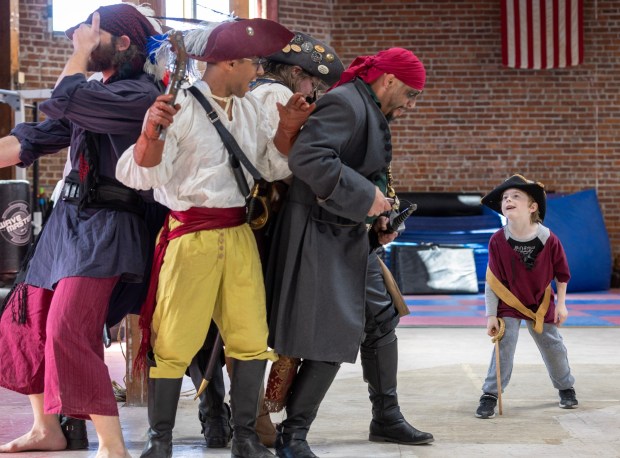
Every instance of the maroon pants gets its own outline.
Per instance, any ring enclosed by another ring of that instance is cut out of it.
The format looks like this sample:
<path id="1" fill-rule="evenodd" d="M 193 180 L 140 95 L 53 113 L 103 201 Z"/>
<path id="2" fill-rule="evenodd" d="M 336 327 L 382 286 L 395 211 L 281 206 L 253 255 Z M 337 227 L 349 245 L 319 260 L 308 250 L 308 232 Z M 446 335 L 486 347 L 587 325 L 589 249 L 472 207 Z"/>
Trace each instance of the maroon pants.
<path id="1" fill-rule="evenodd" d="M 119 277 L 101 279 L 84 277 L 70 277 L 61 280 L 54 291 L 28 286 L 27 323 L 19 324 L 12 318 L 17 315 L 17 295 L 13 296 L 0 320 L 0 386 L 24 394 L 44 394 L 44 410 L 46 414 L 61 414 L 87 419 L 92 415 L 118 416 L 118 410 L 104 356 L 102 334 L 111 294 Z"/>

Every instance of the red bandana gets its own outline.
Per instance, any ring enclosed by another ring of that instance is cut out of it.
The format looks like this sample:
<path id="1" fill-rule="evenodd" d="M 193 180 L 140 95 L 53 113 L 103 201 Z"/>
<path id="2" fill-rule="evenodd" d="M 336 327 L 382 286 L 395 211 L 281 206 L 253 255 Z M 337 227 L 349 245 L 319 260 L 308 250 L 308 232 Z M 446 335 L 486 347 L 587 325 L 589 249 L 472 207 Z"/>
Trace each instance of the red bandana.
<path id="1" fill-rule="evenodd" d="M 370 84 L 376 80 L 382 75 L 387 73 L 392 74 L 406 85 L 418 91 L 422 91 L 424 87 L 426 78 L 426 72 L 423 64 L 411 51 L 401 48 L 391 48 L 380 52 L 373 56 L 363 56 L 357 57 L 349 67 L 343 73 L 339 81 L 331 89 L 352 80 L 356 77 L 360 77 L 365 82 Z"/>

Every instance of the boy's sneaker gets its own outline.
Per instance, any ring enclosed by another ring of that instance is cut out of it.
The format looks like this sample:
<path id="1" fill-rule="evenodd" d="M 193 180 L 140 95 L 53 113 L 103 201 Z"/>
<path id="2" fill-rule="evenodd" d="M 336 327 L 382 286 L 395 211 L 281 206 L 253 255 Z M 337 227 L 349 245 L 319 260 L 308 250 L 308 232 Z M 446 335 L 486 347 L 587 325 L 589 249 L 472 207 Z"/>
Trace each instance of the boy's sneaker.
<path id="1" fill-rule="evenodd" d="M 565 409 L 572 409 L 578 407 L 578 402 L 576 398 L 576 394 L 574 388 L 570 388 L 563 390 L 559 390 L 560 400 L 559 407 Z"/>
<path id="2" fill-rule="evenodd" d="M 482 419 L 495 418 L 495 408 L 497 404 L 497 398 L 494 394 L 484 393 L 480 399 L 480 403 L 476 411 L 475 416 Z"/>

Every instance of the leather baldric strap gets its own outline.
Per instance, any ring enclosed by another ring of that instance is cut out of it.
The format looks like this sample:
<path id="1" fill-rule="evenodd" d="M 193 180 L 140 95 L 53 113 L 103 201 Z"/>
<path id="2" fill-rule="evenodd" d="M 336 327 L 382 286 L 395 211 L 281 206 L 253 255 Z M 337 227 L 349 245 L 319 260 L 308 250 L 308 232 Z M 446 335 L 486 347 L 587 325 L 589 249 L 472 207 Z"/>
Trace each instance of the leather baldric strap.
<path id="1" fill-rule="evenodd" d="M 493 291 L 503 302 L 534 321 L 534 329 L 538 334 L 542 333 L 545 316 L 548 310 L 550 304 L 551 290 L 551 284 L 548 285 L 545 291 L 543 299 L 536 313 L 527 308 L 523 304 L 493 273 L 488 266 L 487 268 L 486 273 L 486 280 Z"/>

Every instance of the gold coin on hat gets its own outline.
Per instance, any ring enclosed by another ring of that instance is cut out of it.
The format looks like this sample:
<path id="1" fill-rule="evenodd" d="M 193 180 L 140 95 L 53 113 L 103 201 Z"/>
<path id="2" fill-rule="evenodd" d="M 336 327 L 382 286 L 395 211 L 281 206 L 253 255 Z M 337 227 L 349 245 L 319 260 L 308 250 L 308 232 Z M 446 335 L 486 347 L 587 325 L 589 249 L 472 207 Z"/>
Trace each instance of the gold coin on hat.
<path id="1" fill-rule="evenodd" d="M 327 53 L 325 56 L 325 61 L 329 63 L 333 62 L 335 59 L 334 55 L 331 53 Z"/>
<path id="2" fill-rule="evenodd" d="M 249 26 L 247 27 L 246 28 L 246 33 L 250 36 L 254 36 L 254 32 L 255 33 L 253 28 Z"/>
<path id="3" fill-rule="evenodd" d="M 298 53 L 302 50 L 300 46 L 296 44 L 292 44 L 294 45 L 291 45 L 291 50 Z"/>
<path id="4" fill-rule="evenodd" d="M 329 68 L 326 66 L 322 64 L 318 66 L 317 69 L 320 73 L 325 75 L 329 73 Z"/>
<path id="5" fill-rule="evenodd" d="M 282 50 L 282 52 L 287 53 L 289 53 L 291 50 L 291 45 L 287 44 Z"/>
<path id="6" fill-rule="evenodd" d="M 317 44 L 317 45 L 314 46 L 314 48 L 317 52 L 322 53 L 325 51 L 324 47 L 321 47 L 323 46 Z"/>

